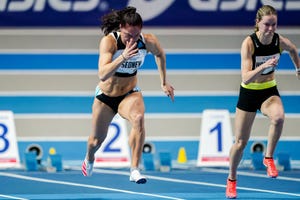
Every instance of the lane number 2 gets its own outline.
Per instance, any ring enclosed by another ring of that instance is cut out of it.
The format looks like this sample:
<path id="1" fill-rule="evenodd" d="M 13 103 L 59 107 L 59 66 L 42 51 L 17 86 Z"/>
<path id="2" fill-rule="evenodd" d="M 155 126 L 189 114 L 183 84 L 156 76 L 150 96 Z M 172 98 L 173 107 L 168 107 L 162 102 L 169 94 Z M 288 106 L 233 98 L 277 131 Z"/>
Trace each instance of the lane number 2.
<path id="1" fill-rule="evenodd" d="M 115 133 L 114 131 L 114 135 L 108 143 L 104 146 L 103 151 L 104 152 L 121 152 L 121 149 L 119 148 L 114 148 L 112 147 L 113 143 L 117 140 L 120 135 L 121 131 L 120 127 L 117 123 L 113 123 L 113 122 L 109 125 L 113 127 L 114 127 Z"/>

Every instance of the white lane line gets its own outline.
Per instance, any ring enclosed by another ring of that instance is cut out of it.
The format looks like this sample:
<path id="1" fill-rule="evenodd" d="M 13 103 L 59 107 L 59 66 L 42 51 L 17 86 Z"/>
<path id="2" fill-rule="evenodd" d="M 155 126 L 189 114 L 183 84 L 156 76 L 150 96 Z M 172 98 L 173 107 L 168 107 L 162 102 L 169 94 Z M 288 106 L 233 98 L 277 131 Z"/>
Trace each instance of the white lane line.
<path id="1" fill-rule="evenodd" d="M 49 179 L 32 177 L 28 176 L 20 175 L 17 174 L 0 172 L 0 175 L 8 177 L 16 178 L 26 180 L 41 182 L 47 183 L 51 183 L 56 184 L 73 186 L 80 187 L 96 189 L 103 190 L 118 192 L 129 194 L 140 195 L 154 197 L 165 199 L 179 200 L 183 200 L 185 199 L 173 197 L 161 195 L 153 194 L 150 193 L 136 192 L 128 190 L 124 190 L 112 188 L 98 186 L 85 184 L 76 183 L 70 182 L 53 180 Z"/>
<path id="2" fill-rule="evenodd" d="M 1 197 L 9 199 L 23 200 L 29 200 L 27 199 L 18 197 L 9 195 L 6 195 L 0 194 L 0 198 Z"/>

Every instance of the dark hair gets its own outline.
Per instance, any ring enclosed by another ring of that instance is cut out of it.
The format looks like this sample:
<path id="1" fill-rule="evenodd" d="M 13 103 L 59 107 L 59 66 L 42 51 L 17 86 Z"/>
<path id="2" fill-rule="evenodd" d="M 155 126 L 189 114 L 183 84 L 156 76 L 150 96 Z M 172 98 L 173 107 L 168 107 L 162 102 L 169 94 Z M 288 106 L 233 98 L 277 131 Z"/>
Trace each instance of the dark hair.
<path id="1" fill-rule="evenodd" d="M 140 26 L 142 29 L 143 23 L 143 21 L 139 13 L 136 12 L 136 8 L 132 7 L 127 7 L 121 10 L 111 10 L 113 11 L 105 15 L 101 18 L 102 23 L 101 25 L 101 29 L 104 33 L 106 35 L 114 31 L 118 31 L 120 27 L 118 26 L 124 26 L 127 24 L 133 26 Z"/>
<path id="2" fill-rule="evenodd" d="M 278 16 L 277 15 L 277 11 L 272 6 L 268 5 L 264 5 L 260 8 L 259 8 L 256 14 L 256 17 L 254 31 L 257 32 L 258 30 L 257 21 L 260 21 L 261 20 L 263 16 L 274 15 Z"/>

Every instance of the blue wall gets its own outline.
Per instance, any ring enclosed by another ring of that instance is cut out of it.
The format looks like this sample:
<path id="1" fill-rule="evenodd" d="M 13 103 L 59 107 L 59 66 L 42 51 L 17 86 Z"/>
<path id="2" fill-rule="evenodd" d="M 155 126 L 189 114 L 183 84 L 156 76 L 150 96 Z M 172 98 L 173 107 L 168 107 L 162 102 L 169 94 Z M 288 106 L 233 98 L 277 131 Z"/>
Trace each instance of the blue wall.
<path id="1" fill-rule="evenodd" d="M 139 0 L 100 0 L 96 1 L 68 0 L 54 2 L 49 0 L 41 1 L 27 1 L 27 2 L 12 0 L 5 0 L 0 5 L 0 27 L 80 27 L 99 27 L 101 16 L 111 11 L 111 9 L 120 9 L 127 6 L 134 6 L 143 17 L 145 26 L 169 26 L 173 27 L 196 26 L 200 27 L 217 26 L 227 26 L 232 27 L 249 26 L 253 26 L 256 12 L 258 8 L 262 6 L 262 0 L 252 1 L 254 0 L 213 0 L 215 1 L 203 0 L 192 1 L 184 0 L 163 0 L 159 1 Z M 271 1 L 267 1 L 278 11 L 280 26 L 299 26 L 300 10 L 300 2 L 293 0 L 281 0 Z"/>

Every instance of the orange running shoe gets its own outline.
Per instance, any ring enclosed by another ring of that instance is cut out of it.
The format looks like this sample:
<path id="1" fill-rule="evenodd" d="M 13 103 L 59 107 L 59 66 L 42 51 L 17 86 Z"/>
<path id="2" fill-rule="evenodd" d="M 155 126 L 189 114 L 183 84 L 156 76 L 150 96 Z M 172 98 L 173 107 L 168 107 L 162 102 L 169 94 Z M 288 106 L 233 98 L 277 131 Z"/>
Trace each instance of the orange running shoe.
<path id="1" fill-rule="evenodd" d="M 264 158 L 263 163 L 267 168 L 267 174 L 269 177 L 276 178 L 278 176 L 278 172 L 274 163 L 274 159 L 272 158 Z"/>
<path id="2" fill-rule="evenodd" d="M 236 180 L 232 181 L 228 179 L 227 179 L 226 194 L 226 198 L 230 199 L 234 199 L 237 198 L 237 194 L 236 187 L 237 182 Z"/>

